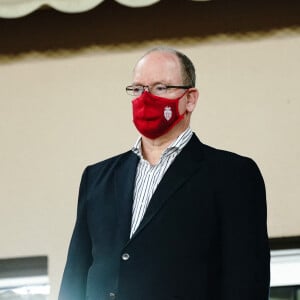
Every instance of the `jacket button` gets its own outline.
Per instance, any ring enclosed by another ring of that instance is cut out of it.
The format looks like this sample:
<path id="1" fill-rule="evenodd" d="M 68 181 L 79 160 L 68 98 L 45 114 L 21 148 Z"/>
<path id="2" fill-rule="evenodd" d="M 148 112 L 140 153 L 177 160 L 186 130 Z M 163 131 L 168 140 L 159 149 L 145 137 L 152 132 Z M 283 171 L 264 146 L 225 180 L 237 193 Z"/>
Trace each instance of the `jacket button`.
<path id="1" fill-rule="evenodd" d="M 116 299 L 116 297 L 115 293 L 111 292 L 109 294 L 109 299 L 112 300 Z"/>
<path id="2" fill-rule="evenodd" d="M 123 253 L 125 254 L 122 254 L 122 260 L 127 261 L 130 257 L 131 256 L 127 253 Z"/>

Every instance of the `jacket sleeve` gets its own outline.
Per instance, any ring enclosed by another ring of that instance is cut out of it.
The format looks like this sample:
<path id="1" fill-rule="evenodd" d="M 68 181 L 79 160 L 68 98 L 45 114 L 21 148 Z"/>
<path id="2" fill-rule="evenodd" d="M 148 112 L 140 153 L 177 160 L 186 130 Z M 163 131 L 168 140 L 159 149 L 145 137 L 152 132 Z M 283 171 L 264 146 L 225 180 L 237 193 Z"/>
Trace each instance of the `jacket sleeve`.
<path id="1" fill-rule="evenodd" d="M 76 221 L 70 244 L 65 268 L 59 294 L 59 300 L 84 300 L 86 296 L 86 284 L 88 271 L 92 261 L 91 246 L 91 242 L 87 222 L 86 199 L 87 187 L 87 168 L 83 174 L 80 185 Z"/>
<path id="2" fill-rule="evenodd" d="M 222 187 L 219 192 L 219 197 L 221 241 L 221 299 L 226 300 L 267 300 L 269 293 L 270 269 L 270 255 L 267 231 L 267 214 L 265 190 L 264 182 L 260 172 L 254 161 L 247 158 L 243 158 L 233 165 L 222 180 Z"/>

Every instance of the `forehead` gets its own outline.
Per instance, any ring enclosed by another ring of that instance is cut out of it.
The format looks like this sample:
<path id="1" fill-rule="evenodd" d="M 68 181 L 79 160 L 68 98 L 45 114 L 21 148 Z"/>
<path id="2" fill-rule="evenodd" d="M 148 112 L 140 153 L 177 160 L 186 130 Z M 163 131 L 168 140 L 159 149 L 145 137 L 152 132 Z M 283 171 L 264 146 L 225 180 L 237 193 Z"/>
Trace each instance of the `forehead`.
<path id="1" fill-rule="evenodd" d="M 170 52 L 156 51 L 148 54 L 138 61 L 134 69 L 133 76 L 133 83 L 139 83 L 144 85 L 148 85 L 161 82 L 161 83 L 176 84 L 182 84 L 181 64 L 176 54 Z"/>

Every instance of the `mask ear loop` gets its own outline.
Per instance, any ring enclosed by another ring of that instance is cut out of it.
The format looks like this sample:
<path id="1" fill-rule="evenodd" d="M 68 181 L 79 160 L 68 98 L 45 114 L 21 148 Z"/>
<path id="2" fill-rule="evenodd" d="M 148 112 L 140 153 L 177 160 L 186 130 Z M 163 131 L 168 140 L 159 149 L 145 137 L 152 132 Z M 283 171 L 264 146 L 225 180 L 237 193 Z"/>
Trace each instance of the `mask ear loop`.
<path id="1" fill-rule="evenodd" d="M 179 101 L 188 93 L 189 89 L 187 89 L 180 97 L 176 99 L 178 101 L 177 106 L 178 114 L 181 121 L 184 117 L 187 111 L 186 109 L 181 115 L 179 112 Z"/>
<path id="2" fill-rule="evenodd" d="M 173 99 L 169 99 L 170 101 L 175 100 L 177 103 L 176 108 L 178 116 L 177 120 L 169 127 L 168 131 L 170 130 L 181 121 L 184 119 L 186 113 L 186 109 L 182 114 L 180 114 L 179 109 L 179 102 L 187 93 L 189 89 L 185 91 L 180 97 Z"/>

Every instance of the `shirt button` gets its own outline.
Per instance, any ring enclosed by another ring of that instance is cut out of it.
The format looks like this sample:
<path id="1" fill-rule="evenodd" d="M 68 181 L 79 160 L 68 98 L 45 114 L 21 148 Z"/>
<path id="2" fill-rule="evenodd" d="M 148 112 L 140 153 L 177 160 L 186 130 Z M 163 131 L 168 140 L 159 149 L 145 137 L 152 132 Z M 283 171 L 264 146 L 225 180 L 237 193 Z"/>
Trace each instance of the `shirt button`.
<path id="1" fill-rule="evenodd" d="M 131 256 L 127 253 L 123 253 L 125 254 L 122 254 L 122 260 L 127 261 L 130 257 Z"/>
<path id="2" fill-rule="evenodd" d="M 109 299 L 113 300 L 117 298 L 116 297 L 115 293 L 110 292 L 109 295 Z"/>

